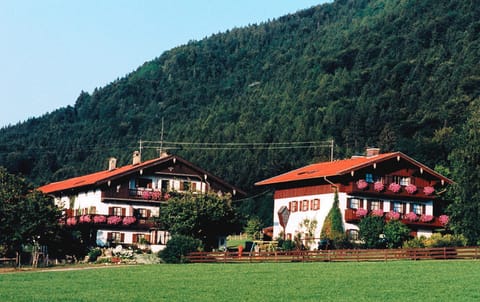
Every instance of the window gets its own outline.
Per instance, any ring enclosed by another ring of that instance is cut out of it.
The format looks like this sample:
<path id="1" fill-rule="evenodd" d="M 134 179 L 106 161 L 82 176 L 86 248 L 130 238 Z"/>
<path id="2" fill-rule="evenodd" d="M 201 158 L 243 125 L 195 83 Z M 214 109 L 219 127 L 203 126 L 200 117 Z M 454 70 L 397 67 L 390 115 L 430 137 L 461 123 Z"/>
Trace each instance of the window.
<path id="1" fill-rule="evenodd" d="M 301 203 L 301 211 L 308 211 L 309 205 L 309 201 L 307 200 L 302 200 Z"/>
<path id="2" fill-rule="evenodd" d="M 168 180 L 162 180 L 161 183 L 161 190 L 164 192 L 168 192 L 170 189 L 170 181 Z"/>
<path id="3" fill-rule="evenodd" d="M 110 207 L 109 210 L 109 215 L 121 216 L 125 216 L 125 209 L 124 209 L 121 207 Z"/>
<path id="4" fill-rule="evenodd" d="M 320 208 L 320 199 L 315 199 L 311 200 L 311 210 L 319 210 Z"/>
<path id="5" fill-rule="evenodd" d="M 392 203 L 392 211 L 403 214 L 404 212 L 405 214 L 405 204 L 400 202 L 399 202 L 396 201 Z"/>
<path id="6" fill-rule="evenodd" d="M 286 236 L 286 240 L 292 240 L 292 234 L 291 233 L 287 233 Z"/>
<path id="7" fill-rule="evenodd" d="M 403 186 L 406 186 L 410 184 L 410 177 L 401 177 L 400 180 L 399 184 Z"/>
<path id="8" fill-rule="evenodd" d="M 359 239 L 359 231 L 355 229 L 351 229 L 347 230 L 347 237 L 349 241 L 358 241 Z"/>
<path id="9" fill-rule="evenodd" d="M 108 241 L 114 242 L 117 243 L 123 242 L 124 238 L 124 234 L 119 232 L 109 232 L 108 234 L 107 232 L 107 237 Z"/>
<path id="10" fill-rule="evenodd" d="M 373 175 L 374 174 L 368 173 L 365 175 L 365 181 L 369 183 L 373 183 L 374 182 Z"/>
<path id="11" fill-rule="evenodd" d="M 298 203 L 297 201 L 293 201 L 289 203 L 290 207 L 290 211 L 293 212 L 297 212 L 298 210 Z"/>
<path id="12" fill-rule="evenodd" d="M 369 201 L 369 209 L 370 211 L 382 209 L 382 202 L 377 200 L 371 200 L 373 201 Z"/>
<path id="13" fill-rule="evenodd" d="M 137 213 L 139 218 L 148 218 L 150 213 L 149 213 L 150 211 L 146 209 L 142 208 L 140 208 L 136 210 Z"/>
<path id="14" fill-rule="evenodd" d="M 180 181 L 180 191 L 189 191 L 191 187 L 191 182 L 187 181 Z"/>
<path id="15" fill-rule="evenodd" d="M 422 215 L 423 213 L 423 206 L 420 204 L 412 204 L 411 207 L 411 211 L 418 215 Z"/>
<path id="16" fill-rule="evenodd" d="M 362 200 L 357 198 L 350 198 L 349 200 L 348 198 L 348 203 L 347 207 L 351 209 L 358 209 L 362 207 Z"/>

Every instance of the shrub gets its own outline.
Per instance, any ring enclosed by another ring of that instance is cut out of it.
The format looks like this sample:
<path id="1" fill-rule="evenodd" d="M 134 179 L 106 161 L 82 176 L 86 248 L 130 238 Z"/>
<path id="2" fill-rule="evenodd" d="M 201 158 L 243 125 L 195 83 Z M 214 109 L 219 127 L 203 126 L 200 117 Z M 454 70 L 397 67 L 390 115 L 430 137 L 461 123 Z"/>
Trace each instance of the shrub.
<path id="1" fill-rule="evenodd" d="M 95 262 L 98 258 L 98 257 L 102 255 L 102 252 L 100 248 L 92 248 L 88 253 L 88 261 L 91 262 Z"/>
<path id="2" fill-rule="evenodd" d="M 282 250 L 286 251 L 290 251 L 296 249 L 296 246 L 294 241 L 290 240 L 284 240 L 281 245 Z"/>
<path id="3" fill-rule="evenodd" d="M 386 223 L 384 229 L 384 233 L 388 248 L 396 248 L 401 247 L 403 243 L 409 236 L 410 231 L 408 227 L 404 224 L 398 220 L 391 220 Z"/>
<path id="4" fill-rule="evenodd" d="M 174 235 L 167 243 L 166 248 L 159 252 L 159 257 L 167 263 L 187 263 L 188 261 L 187 255 L 192 252 L 200 250 L 202 247 L 202 242 L 198 239 L 183 235 Z"/>
<path id="5" fill-rule="evenodd" d="M 246 225 L 244 229 L 244 232 L 249 235 L 252 239 L 256 240 L 260 240 L 262 237 L 262 228 L 263 226 L 261 220 L 257 217 L 253 217 L 248 220 Z"/>
<path id="6" fill-rule="evenodd" d="M 403 248 L 423 248 L 425 247 L 425 243 L 424 242 L 426 238 L 423 236 L 419 237 L 416 237 L 403 243 Z"/>
<path id="7" fill-rule="evenodd" d="M 384 223 L 383 217 L 373 216 L 368 216 L 360 221 L 359 226 L 360 238 L 364 243 L 366 248 L 379 248 L 384 246 L 384 244 L 379 236 L 383 233 Z"/>

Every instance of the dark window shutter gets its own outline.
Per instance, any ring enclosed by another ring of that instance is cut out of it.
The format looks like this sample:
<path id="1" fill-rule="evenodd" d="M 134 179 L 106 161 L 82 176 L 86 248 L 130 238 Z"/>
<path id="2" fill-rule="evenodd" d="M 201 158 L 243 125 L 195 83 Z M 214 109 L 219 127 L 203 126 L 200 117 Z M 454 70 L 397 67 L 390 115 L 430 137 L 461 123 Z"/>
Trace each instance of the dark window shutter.
<path id="1" fill-rule="evenodd" d="M 125 238 L 125 234 L 123 233 L 121 233 L 120 236 L 120 242 L 124 242 Z"/>
<path id="2" fill-rule="evenodd" d="M 126 208 L 122 208 L 121 210 L 122 216 L 126 216 Z"/>
<path id="3" fill-rule="evenodd" d="M 422 205 L 422 214 L 425 214 L 426 212 L 426 205 Z"/>
<path id="4" fill-rule="evenodd" d="M 149 218 L 151 215 L 151 210 L 148 209 L 146 212 L 146 218 Z"/>
<path id="5" fill-rule="evenodd" d="M 138 241 L 137 234 L 132 234 L 132 243 L 137 243 Z"/>
<path id="6" fill-rule="evenodd" d="M 380 209 L 382 209 L 383 211 L 384 207 L 384 202 L 383 201 L 379 201 L 380 203 Z"/>
<path id="7" fill-rule="evenodd" d="M 113 207 L 109 207 L 108 209 L 108 213 L 109 215 L 113 215 L 113 211 L 114 211 Z"/>
<path id="8" fill-rule="evenodd" d="M 112 240 L 112 234 L 113 233 L 109 232 L 107 234 L 107 240 Z"/>
<path id="9" fill-rule="evenodd" d="M 151 236 L 152 235 L 149 234 L 145 235 L 145 237 L 146 241 L 150 243 L 151 237 Z"/>

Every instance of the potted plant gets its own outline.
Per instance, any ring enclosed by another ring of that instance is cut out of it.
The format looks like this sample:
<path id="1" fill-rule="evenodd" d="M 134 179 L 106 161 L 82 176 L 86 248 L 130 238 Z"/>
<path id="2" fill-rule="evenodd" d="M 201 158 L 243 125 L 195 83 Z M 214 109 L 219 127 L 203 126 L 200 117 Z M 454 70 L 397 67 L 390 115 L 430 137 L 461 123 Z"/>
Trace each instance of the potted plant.
<path id="1" fill-rule="evenodd" d="M 418 218 L 417 214 L 413 212 L 409 212 L 409 213 L 405 215 L 405 219 L 411 222 L 417 221 L 418 219 Z"/>
<path id="2" fill-rule="evenodd" d="M 394 211 L 390 211 L 386 214 L 386 218 L 389 220 L 399 220 L 400 218 L 400 213 Z"/>
<path id="3" fill-rule="evenodd" d="M 374 183 L 374 190 L 378 192 L 382 192 L 383 191 L 385 187 L 383 183 L 380 181 L 378 181 Z"/>
<path id="4" fill-rule="evenodd" d="M 361 179 L 357 181 L 357 188 L 361 190 L 363 190 L 367 188 L 368 187 L 368 183 L 363 179 Z"/>
<path id="5" fill-rule="evenodd" d="M 388 188 L 388 190 L 394 193 L 398 193 L 400 191 L 401 187 L 399 184 L 395 183 L 391 183 Z"/>
<path id="6" fill-rule="evenodd" d="M 381 209 L 376 209 L 372 211 L 371 214 L 373 216 L 382 217 L 384 213 L 385 212 Z"/>
<path id="7" fill-rule="evenodd" d="M 444 226 L 448 224 L 449 220 L 449 216 L 445 215 L 440 215 L 439 218 L 439 222 Z"/>
<path id="8" fill-rule="evenodd" d="M 406 186 L 405 189 L 409 194 L 413 194 L 417 191 L 417 187 L 413 184 L 410 184 Z"/>
<path id="9" fill-rule="evenodd" d="M 366 209 L 360 208 L 356 210 L 356 216 L 362 218 L 366 216 L 368 212 Z"/>
<path id="10" fill-rule="evenodd" d="M 434 193 L 435 191 L 434 187 L 430 186 L 426 186 L 425 188 L 424 186 L 423 193 L 426 195 L 430 195 Z"/>

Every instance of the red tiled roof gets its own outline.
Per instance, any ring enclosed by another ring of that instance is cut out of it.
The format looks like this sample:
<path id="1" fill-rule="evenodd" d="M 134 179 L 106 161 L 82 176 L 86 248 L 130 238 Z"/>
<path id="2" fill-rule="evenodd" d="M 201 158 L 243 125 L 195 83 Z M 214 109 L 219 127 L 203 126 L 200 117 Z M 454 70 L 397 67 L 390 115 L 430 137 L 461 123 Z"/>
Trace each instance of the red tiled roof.
<path id="1" fill-rule="evenodd" d="M 71 189 L 77 188 L 85 186 L 97 184 L 132 171 L 138 170 L 158 161 L 162 161 L 168 158 L 158 158 L 150 160 L 134 165 L 128 165 L 111 170 L 106 170 L 98 172 L 57 182 L 51 183 L 40 187 L 37 189 L 46 194 Z"/>
<path id="2" fill-rule="evenodd" d="M 395 152 L 391 153 L 386 153 L 368 157 L 355 157 L 350 159 L 340 160 L 329 162 L 322 162 L 309 165 L 285 173 L 256 183 L 257 186 L 296 181 L 303 180 L 320 178 L 346 174 L 372 164 L 384 161 L 398 156 L 422 168 L 426 171 L 450 183 L 453 181 L 437 173 L 431 169 L 400 152 Z"/>

